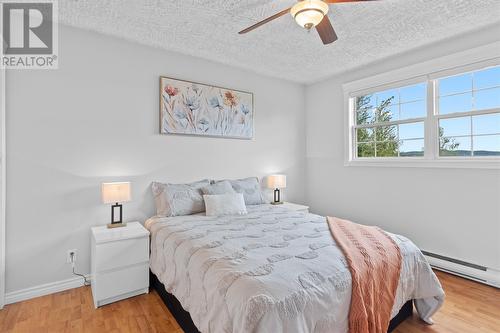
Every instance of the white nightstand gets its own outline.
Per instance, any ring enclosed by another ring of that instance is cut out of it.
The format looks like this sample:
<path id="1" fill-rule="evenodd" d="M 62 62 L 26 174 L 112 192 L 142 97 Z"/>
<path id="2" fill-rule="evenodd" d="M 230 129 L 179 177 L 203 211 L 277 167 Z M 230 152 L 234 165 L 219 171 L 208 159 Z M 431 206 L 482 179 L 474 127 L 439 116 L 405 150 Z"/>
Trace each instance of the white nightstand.
<path id="1" fill-rule="evenodd" d="M 309 213 L 309 207 L 304 205 L 297 204 L 288 202 L 284 202 L 282 206 L 292 210 L 307 213 Z"/>
<path id="2" fill-rule="evenodd" d="M 91 251 L 92 291 L 94 302 L 96 308 L 103 305 L 144 293 L 148 293 L 149 285 L 149 233 L 139 222 L 130 222 L 124 227 L 109 229 L 105 226 L 92 227 L 91 236 Z"/>

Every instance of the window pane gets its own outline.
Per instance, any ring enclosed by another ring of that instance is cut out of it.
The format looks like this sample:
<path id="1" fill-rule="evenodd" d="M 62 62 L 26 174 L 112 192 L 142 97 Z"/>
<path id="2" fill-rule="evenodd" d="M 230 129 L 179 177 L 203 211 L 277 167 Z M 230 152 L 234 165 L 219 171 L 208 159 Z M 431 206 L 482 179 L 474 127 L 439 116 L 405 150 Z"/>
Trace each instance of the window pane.
<path id="1" fill-rule="evenodd" d="M 478 91 L 474 91 L 474 109 L 477 110 L 496 108 L 500 107 L 500 88 L 496 88 L 494 89 L 490 89 Z"/>
<path id="2" fill-rule="evenodd" d="M 365 109 L 370 109 L 375 107 L 376 105 L 376 97 L 373 95 L 372 94 L 368 95 L 360 96 L 356 97 L 356 110 Z"/>
<path id="3" fill-rule="evenodd" d="M 500 86 L 500 67 L 491 67 L 493 68 L 486 69 L 482 71 L 476 72 L 473 74 L 474 78 L 474 89 L 480 89 L 493 87 Z"/>
<path id="4" fill-rule="evenodd" d="M 409 139 L 420 138 L 424 138 L 424 123 L 422 122 L 417 122 L 419 123 L 415 123 L 403 124 L 399 125 L 399 139 Z"/>
<path id="5" fill-rule="evenodd" d="M 440 140 L 440 156 L 471 156 L 471 137 L 441 137 Z"/>
<path id="6" fill-rule="evenodd" d="M 464 136 L 471 135 L 471 122 L 470 117 L 460 117 L 458 118 L 442 119 L 439 121 L 440 131 L 439 136 L 441 137 L 446 136 L 444 137 L 453 136 Z"/>
<path id="7" fill-rule="evenodd" d="M 364 124 L 368 124 L 373 122 L 374 120 L 374 110 L 372 109 L 363 109 L 356 111 L 357 124 L 359 125 Z"/>
<path id="8" fill-rule="evenodd" d="M 392 121 L 399 120 L 399 105 L 392 105 L 388 107 L 387 111 L 390 115 L 390 117 L 389 121 Z"/>
<path id="9" fill-rule="evenodd" d="M 395 104 L 397 105 L 385 106 L 381 106 L 377 107 L 374 112 L 375 112 L 374 119 L 375 117 L 375 122 L 386 122 L 391 121 L 398 120 L 399 116 L 399 105 Z"/>
<path id="10" fill-rule="evenodd" d="M 439 98 L 439 114 L 447 114 L 457 112 L 461 112 L 468 111 L 472 110 L 472 93 L 466 93 L 462 94 L 454 95 Z"/>
<path id="11" fill-rule="evenodd" d="M 472 73 L 468 73 L 462 75 L 454 76 L 438 80 L 439 88 L 439 96 L 444 96 L 446 95 L 458 93 L 470 91 L 472 90 Z"/>
<path id="12" fill-rule="evenodd" d="M 376 145 L 376 156 L 379 157 L 397 157 L 398 155 L 398 143 L 394 141 L 388 141 L 386 142 L 377 142 Z"/>
<path id="13" fill-rule="evenodd" d="M 357 141 L 358 143 L 363 142 L 367 142 L 374 141 L 374 129 L 372 128 L 359 128 L 361 129 L 357 129 Z"/>
<path id="14" fill-rule="evenodd" d="M 416 140 L 405 140 L 401 141 L 400 148 L 399 147 L 401 157 L 422 156 L 424 155 L 424 139 L 418 139 Z"/>
<path id="15" fill-rule="evenodd" d="M 373 143 L 360 143 L 362 144 L 358 144 L 358 157 L 374 157 L 375 155 L 375 144 Z"/>
<path id="16" fill-rule="evenodd" d="M 472 116 L 473 130 L 473 134 L 500 134 L 500 113 L 496 114 L 492 114 L 476 116 Z"/>
<path id="17" fill-rule="evenodd" d="M 418 102 L 405 103 L 400 105 L 401 109 L 401 119 L 409 119 L 414 118 L 425 117 L 426 115 L 426 102 L 424 101 L 416 101 Z"/>
<path id="18" fill-rule="evenodd" d="M 426 83 L 423 83 L 419 84 L 405 87 L 400 89 L 400 101 L 401 103 L 419 100 L 425 100 L 427 92 L 426 91 L 427 85 Z"/>
<path id="19" fill-rule="evenodd" d="M 397 141 L 397 126 L 395 125 L 393 126 L 381 126 L 376 128 L 376 141 Z"/>
<path id="20" fill-rule="evenodd" d="M 474 156 L 500 156 L 500 135 L 486 135 L 484 136 L 474 136 L 473 139 L 474 152 Z"/>
<path id="21" fill-rule="evenodd" d="M 400 103 L 399 102 L 399 95 L 397 89 L 391 89 L 393 90 L 388 90 L 376 93 L 377 99 L 377 106 L 379 106 L 385 103 L 394 104 Z"/>

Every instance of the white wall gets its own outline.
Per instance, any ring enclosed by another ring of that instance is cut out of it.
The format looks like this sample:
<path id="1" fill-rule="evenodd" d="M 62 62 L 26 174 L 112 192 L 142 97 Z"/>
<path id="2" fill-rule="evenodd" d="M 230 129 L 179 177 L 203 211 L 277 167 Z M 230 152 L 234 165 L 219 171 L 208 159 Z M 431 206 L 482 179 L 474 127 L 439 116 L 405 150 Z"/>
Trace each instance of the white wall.
<path id="1" fill-rule="evenodd" d="M 344 167 L 344 114 L 342 84 L 352 81 L 492 42 L 498 40 L 498 26 L 485 30 L 433 45 L 388 59 L 307 87 L 306 92 L 306 138 L 307 142 L 306 187 L 307 200 L 314 212 L 342 217 L 366 224 L 377 224 L 390 231 L 409 236 L 421 249 L 498 269 L 500 268 L 500 170 L 372 167 Z"/>
<path id="2" fill-rule="evenodd" d="M 7 72 L 8 189 L 7 196 L 7 292 L 70 278 L 72 269 L 66 263 L 66 250 L 78 248 L 78 267 L 81 272 L 89 272 L 89 230 L 92 225 L 109 223 L 110 207 L 100 203 L 100 183 L 106 181 L 129 180 L 133 182 L 133 202 L 123 206 L 126 220 L 144 220 L 154 212 L 149 183 L 154 180 L 177 182 L 192 181 L 204 178 L 231 178 L 282 172 L 287 174 L 289 187 L 285 194 L 289 200 L 304 202 L 305 127 L 304 122 L 304 86 L 266 77 L 199 59 L 143 46 L 98 34 L 60 26 L 60 69 L 52 71 L 21 70 Z M 159 75 L 164 75 L 253 92 L 255 99 L 255 141 L 200 137 L 159 135 Z"/>

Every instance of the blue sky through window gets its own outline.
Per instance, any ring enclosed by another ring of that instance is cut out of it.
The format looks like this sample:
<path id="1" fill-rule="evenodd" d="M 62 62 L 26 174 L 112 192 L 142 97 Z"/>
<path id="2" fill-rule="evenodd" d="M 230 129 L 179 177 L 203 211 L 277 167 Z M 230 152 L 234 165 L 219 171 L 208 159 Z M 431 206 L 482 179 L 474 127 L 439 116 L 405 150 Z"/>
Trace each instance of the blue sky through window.
<path id="1" fill-rule="evenodd" d="M 491 68 L 481 71 L 475 72 L 474 75 L 474 89 L 481 89 L 493 87 L 500 86 L 500 66 L 495 67 Z"/>
<path id="2" fill-rule="evenodd" d="M 423 122 L 419 122 L 417 123 L 413 123 L 403 124 L 399 125 L 399 138 L 400 140 L 407 139 L 417 139 L 424 138 L 424 124 Z"/>
<path id="3" fill-rule="evenodd" d="M 401 88 L 400 91 L 400 97 L 401 103 L 411 102 L 412 101 L 421 100 L 426 98 L 426 89 L 427 85 L 425 83 L 421 83 L 421 84 L 414 85 Z"/>
<path id="4" fill-rule="evenodd" d="M 483 134 L 500 134 L 500 113 L 496 114 L 492 114 L 482 115 L 472 117 L 473 131 L 474 135 Z"/>

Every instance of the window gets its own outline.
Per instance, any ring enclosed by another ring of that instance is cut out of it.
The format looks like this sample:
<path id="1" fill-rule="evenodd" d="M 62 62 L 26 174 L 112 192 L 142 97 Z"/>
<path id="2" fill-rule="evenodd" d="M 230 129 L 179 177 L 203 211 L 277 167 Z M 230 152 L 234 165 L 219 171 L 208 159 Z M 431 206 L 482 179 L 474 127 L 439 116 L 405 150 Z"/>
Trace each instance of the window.
<path id="1" fill-rule="evenodd" d="M 488 159 L 500 163 L 500 66 L 496 65 L 465 72 L 456 72 L 452 75 L 440 76 L 431 74 L 395 85 L 388 85 L 383 89 L 366 89 L 361 93 L 349 94 L 350 115 L 352 120 L 349 124 L 350 128 L 350 161 L 376 161 L 380 163 L 386 161 L 474 161 Z"/>
<path id="2" fill-rule="evenodd" d="M 424 156 L 424 122 L 426 115 L 426 97 L 427 83 L 419 83 L 419 84 L 388 90 L 366 95 L 355 97 L 356 122 L 355 129 L 356 134 L 357 156 L 361 158 L 372 157 L 401 157 Z"/>
<path id="3" fill-rule="evenodd" d="M 438 103 L 439 140 L 439 156 L 461 156 L 466 157 L 489 156 L 500 156 L 500 66 L 478 71 L 444 78 L 437 80 L 438 98 Z"/>

